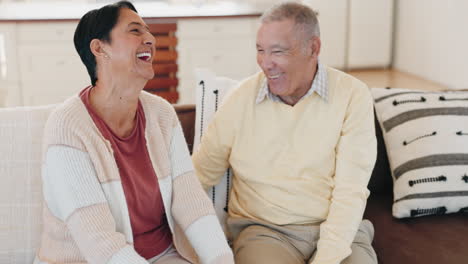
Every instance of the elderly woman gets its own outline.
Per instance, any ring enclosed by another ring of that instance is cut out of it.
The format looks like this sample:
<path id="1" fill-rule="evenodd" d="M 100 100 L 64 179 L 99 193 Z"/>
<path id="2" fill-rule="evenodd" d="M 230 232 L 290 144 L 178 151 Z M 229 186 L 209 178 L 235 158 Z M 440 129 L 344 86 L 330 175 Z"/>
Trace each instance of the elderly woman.
<path id="1" fill-rule="evenodd" d="M 193 172 L 191 161 L 177 116 L 171 105 L 162 99 L 142 91 L 146 82 L 153 77 L 152 59 L 155 55 L 154 38 L 132 4 L 124 0 L 87 13 L 80 20 L 74 36 L 75 46 L 90 75 L 92 85 L 82 90 L 78 95 L 67 100 L 52 113 L 46 125 L 45 133 L 43 175 L 44 210 L 41 243 L 35 263 L 192 263 L 234 263 L 232 253 L 227 243 L 210 201 Z"/>

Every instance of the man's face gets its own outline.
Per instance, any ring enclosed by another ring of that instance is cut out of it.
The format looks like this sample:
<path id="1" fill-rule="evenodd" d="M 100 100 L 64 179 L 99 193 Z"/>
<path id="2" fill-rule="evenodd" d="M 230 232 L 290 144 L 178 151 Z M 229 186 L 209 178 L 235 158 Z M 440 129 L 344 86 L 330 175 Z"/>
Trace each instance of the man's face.
<path id="1" fill-rule="evenodd" d="M 290 97 L 301 97 L 309 90 L 314 76 L 320 42 L 317 37 L 310 40 L 305 39 L 304 33 L 296 28 L 293 20 L 288 19 L 263 23 L 260 27 L 257 33 L 257 62 L 263 71 L 267 78 L 270 92 L 284 99 Z M 318 42 L 318 47 L 314 48 L 316 43 L 314 42 Z"/>

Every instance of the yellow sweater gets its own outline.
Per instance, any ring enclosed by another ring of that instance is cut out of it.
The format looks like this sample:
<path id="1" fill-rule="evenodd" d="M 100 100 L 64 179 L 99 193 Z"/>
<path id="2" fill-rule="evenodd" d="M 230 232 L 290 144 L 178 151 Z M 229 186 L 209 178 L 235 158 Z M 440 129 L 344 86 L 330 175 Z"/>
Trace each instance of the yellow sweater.
<path id="1" fill-rule="evenodd" d="M 314 263 L 339 263 L 351 253 L 350 247 L 362 218 L 369 192 L 367 186 L 376 157 L 376 142 L 374 126 L 372 98 L 366 85 L 351 76 L 331 68 L 327 68 L 329 96 L 328 103 L 315 93 L 301 100 L 294 107 L 267 99 L 256 105 L 255 100 L 264 78 L 264 73 L 259 73 L 244 81 L 225 102 L 219 110 L 202 139 L 200 147 L 192 157 L 197 175 L 205 188 L 217 184 L 226 169 L 231 166 L 234 173 L 233 182 L 229 204 L 229 215 L 264 220 L 278 225 L 293 224 L 320 224 L 320 239 L 317 246 L 317 253 Z"/>

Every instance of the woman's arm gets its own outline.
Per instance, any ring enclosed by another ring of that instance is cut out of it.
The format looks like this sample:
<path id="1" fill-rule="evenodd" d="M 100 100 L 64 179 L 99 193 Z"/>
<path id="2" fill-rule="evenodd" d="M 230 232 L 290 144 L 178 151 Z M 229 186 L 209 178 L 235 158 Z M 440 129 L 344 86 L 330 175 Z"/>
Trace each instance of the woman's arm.
<path id="1" fill-rule="evenodd" d="M 116 232 L 116 225 L 100 183 L 97 177 L 92 161 L 87 153 L 72 147 L 61 145 L 50 145 L 46 152 L 42 175 L 45 204 L 52 215 L 64 223 L 70 231 L 72 237 L 87 262 L 99 264 L 106 263 L 112 264 L 117 263 L 123 263 L 148 264 L 146 260 L 137 254 L 133 247 L 127 243 L 124 234 Z"/>
<path id="2" fill-rule="evenodd" d="M 184 137 L 182 129 L 178 121 L 173 130 L 170 146 L 170 157 L 172 170 L 173 184 L 173 199 L 172 212 L 176 222 L 181 226 L 192 246 L 195 250 L 202 264 L 223 263 L 234 263 L 233 254 L 227 243 L 225 236 L 211 202 L 194 173 L 189 152 Z"/>

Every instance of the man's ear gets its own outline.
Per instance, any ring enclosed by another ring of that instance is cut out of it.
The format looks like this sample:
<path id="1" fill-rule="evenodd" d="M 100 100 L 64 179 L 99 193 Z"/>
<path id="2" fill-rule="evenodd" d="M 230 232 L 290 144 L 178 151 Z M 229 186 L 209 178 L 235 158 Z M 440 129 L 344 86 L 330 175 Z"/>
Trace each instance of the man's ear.
<path id="1" fill-rule="evenodd" d="M 312 49 L 312 56 L 318 57 L 319 53 L 320 53 L 321 45 L 321 41 L 319 37 L 314 36 L 311 40 Z"/>
<path id="2" fill-rule="evenodd" d="M 109 58 L 108 54 L 105 52 L 102 41 L 98 39 L 93 39 L 90 43 L 90 49 L 93 54 L 96 58 Z"/>

